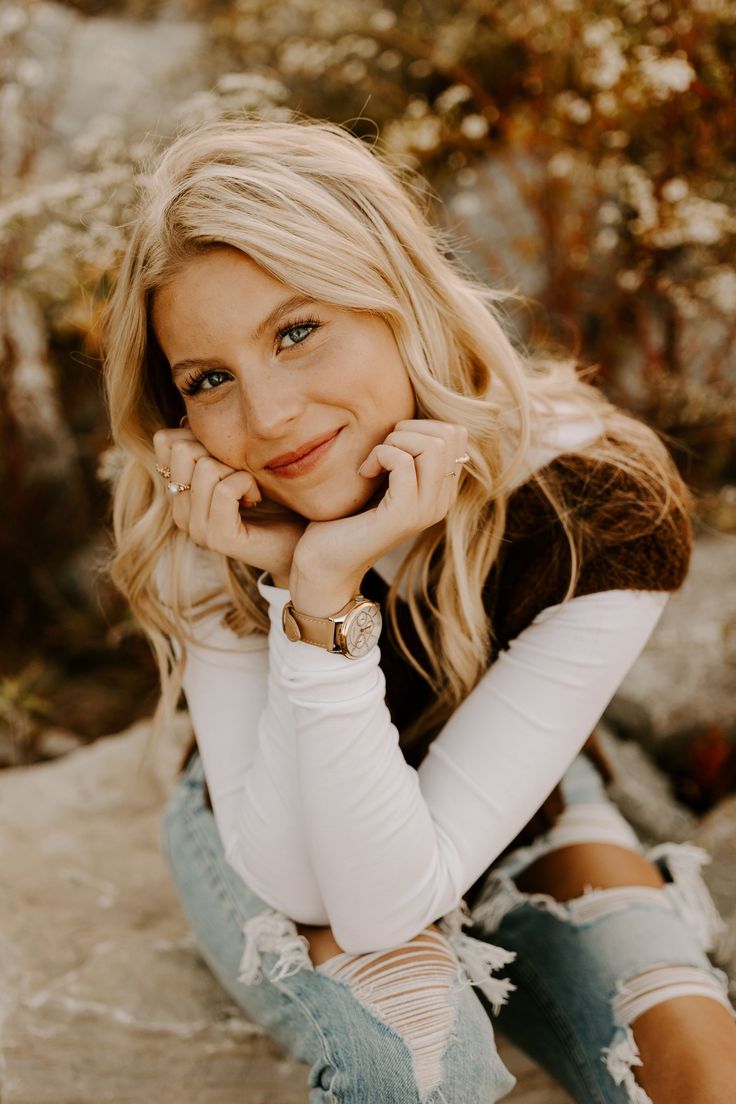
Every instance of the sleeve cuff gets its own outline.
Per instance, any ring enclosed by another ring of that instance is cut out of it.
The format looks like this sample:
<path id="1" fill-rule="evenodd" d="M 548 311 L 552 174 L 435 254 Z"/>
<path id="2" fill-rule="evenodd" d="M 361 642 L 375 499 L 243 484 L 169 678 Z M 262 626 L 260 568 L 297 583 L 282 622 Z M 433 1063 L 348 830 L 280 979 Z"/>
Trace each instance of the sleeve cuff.
<path id="1" fill-rule="evenodd" d="M 289 670 L 302 672 L 337 672 L 347 665 L 355 674 L 359 670 L 370 669 L 378 662 L 380 654 L 378 646 L 359 659 L 352 659 L 337 652 L 329 652 L 325 649 L 302 641 L 290 641 L 286 636 L 283 629 L 282 618 L 284 606 L 290 599 L 290 591 L 286 588 L 278 587 L 265 581 L 271 576 L 265 571 L 256 579 L 259 592 L 268 602 L 272 633 L 278 638 L 278 654 Z"/>

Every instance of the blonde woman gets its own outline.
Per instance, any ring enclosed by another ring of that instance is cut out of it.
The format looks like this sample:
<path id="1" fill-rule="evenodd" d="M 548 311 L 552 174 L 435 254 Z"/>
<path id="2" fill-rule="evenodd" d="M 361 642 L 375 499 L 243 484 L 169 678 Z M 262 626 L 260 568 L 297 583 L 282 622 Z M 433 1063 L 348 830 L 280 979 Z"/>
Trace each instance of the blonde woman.
<path id="1" fill-rule="evenodd" d="M 496 294 L 478 285 L 451 260 L 410 188 L 359 139 L 329 123 L 217 123 L 182 136 L 164 153 L 150 178 L 109 308 L 106 376 L 113 435 L 127 458 L 115 494 L 116 579 L 156 649 L 164 690 L 156 722 L 166 724 L 183 686 L 195 738 L 163 819 L 162 837 L 181 902 L 206 962 L 248 1017 L 309 1068 L 310 1102 L 473 1104 L 502 1099 L 515 1083 L 495 1051 L 495 1025 L 555 1075 L 577 1102 L 725 1102 L 736 1074 L 736 1032 L 722 974 L 707 959 L 722 925 L 698 873 L 703 853 L 674 843 L 647 853 L 605 792 L 610 773 L 594 739 L 595 724 L 687 572 L 691 541 L 685 489 L 656 434 L 607 402 L 568 365 L 520 354 L 504 333 Z"/>

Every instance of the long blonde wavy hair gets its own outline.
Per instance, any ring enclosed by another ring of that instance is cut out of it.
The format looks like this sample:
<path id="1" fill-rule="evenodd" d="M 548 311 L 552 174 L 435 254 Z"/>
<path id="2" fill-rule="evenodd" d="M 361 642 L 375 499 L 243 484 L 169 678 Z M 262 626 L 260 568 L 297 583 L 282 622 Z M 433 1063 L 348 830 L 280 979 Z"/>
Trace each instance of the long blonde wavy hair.
<path id="1" fill-rule="evenodd" d="M 196 253 L 222 243 L 236 248 L 285 285 L 338 307 L 377 314 L 390 325 L 415 391 L 418 415 L 468 426 L 470 462 L 461 474 L 457 498 L 444 521 L 419 534 L 390 586 L 385 608 L 406 658 L 432 686 L 431 704 L 403 736 L 410 741 L 442 723 L 477 683 L 487 666 L 492 627 L 482 601 L 482 587 L 500 550 L 510 492 L 525 478 L 536 480 L 560 517 L 570 544 L 572 567 L 566 598 L 573 594 L 581 559 L 565 505 L 530 463 L 532 452 L 559 419 L 560 404 L 602 424 L 602 434 L 581 453 L 629 472 L 662 509 L 688 509 L 687 493 L 664 444 L 654 431 L 610 403 L 581 376 L 574 359 L 517 350 L 504 330 L 502 305 L 517 293 L 488 288 L 452 259 L 445 236 L 427 221 L 417 185 L 343 127 L 318 121 L 272 122 L 247 120 L 215 122 L 182 135 L 166 150 L 150 174 L 105 317 L 106 387 L 112 433 L 125 458 L 115 486 L 113 520 L 117 547 L 110 571 L 152 644 L 160 671 L 162 691 L 154 729 L 171 717 L 177 703 L 192 620 L 215 609 L 239 635 L 269 630 L 266 608 L 255 584 L 260 571 L 216 553 L 199 551 L 174 525 L 163 479 L 156 472 L 152 437 L 158 428 L 177 425 L 185 408 L 149 324 L 152 298 Z M 408 652 L 396 623 L 397 594 L 403 578 L 412 619 L 427 654 L 427 668 Z M 195 594 L 190 586 L 194 551 L 212 583 Z M 166 562 L 167 595 L 161 593 L 161 565 Z"/>

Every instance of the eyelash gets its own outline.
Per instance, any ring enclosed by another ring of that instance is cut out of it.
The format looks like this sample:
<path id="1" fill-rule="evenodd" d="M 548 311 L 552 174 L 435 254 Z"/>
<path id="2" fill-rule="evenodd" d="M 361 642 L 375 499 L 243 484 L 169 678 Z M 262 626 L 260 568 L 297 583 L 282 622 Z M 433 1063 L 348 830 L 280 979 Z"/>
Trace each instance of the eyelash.
<path id="1" fill-rule="evenodd" d="M 181 388 L 182 394 L 188 397 L 195 395 L 202 389 L 203 382 L 211 376 L 224 374 L 226 370 L 216 369 L 202 369 L 185 381 Z M 311 335 L 322 324 L 315 318 L 304 318 L 291 322 L 277 331 L 277 337 L 281 339 L 292 331 L 304 327 L 311 327 L 310 331 L 302 340 L 287 348 L 294 348 L 305 343 Z"/>
<path id="2" fill-rule="evenodd" d="M 310 331 L 303 340 L 295 344 L 302 345 L 321 324 L 316 318 L 304 318 L 289 324 L 277 331 L 277 337 L 282 338 L 291 331 L 297 329 L 304 327 L 311 327 Z"/>

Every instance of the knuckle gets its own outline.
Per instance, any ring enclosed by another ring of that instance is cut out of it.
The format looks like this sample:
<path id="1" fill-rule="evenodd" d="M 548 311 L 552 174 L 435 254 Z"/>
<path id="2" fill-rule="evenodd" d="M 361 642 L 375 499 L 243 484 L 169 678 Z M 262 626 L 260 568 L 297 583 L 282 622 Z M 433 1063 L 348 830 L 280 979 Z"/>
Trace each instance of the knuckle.
<path id="1" fill-rule="evenodd" d="M 218 480 L 218 481 L 214 487 L 212 494 L 213 500 L 215 499 L 219 502 L 220 500 L 229 499 L 230 495 L 230 489 L 227 483 L 227 477 L 226 477 Z"/>
<path id="2" fill-rule="evenodd" d="M 175 439 L 171 445 L 171 454 L 172 460 L 184 460 L 188 459 L 190 455 L 190 451 L 188 443 L 180 440 Z"/>
<path id="3" fill-rule="evenodd" d="M 202 472 L 206 476 L 219 476 L 220 472 L 220 463 L 207 454 L 196 459 L 195 465 L 198 472 Z"/>

